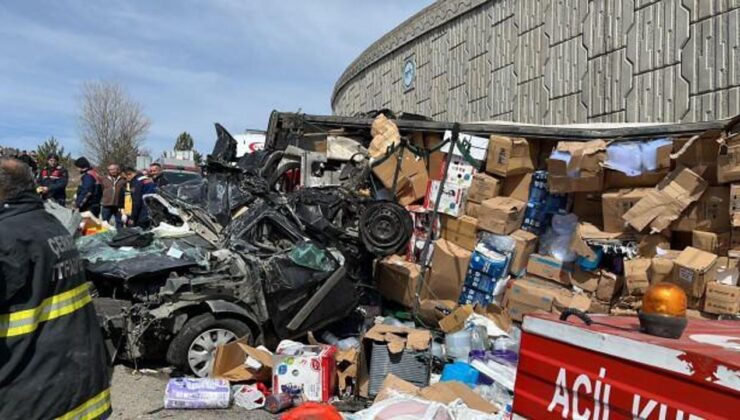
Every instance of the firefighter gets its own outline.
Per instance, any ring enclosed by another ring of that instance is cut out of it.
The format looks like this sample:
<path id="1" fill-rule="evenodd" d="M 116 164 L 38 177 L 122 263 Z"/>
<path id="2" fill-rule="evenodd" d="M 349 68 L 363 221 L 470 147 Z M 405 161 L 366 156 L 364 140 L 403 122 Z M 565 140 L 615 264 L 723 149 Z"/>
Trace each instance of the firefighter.
<path id="1" fill-rule="evenodd" d="M 93 419 L 107 417 L 111 412 L 109 383 L 110 375 L 102 334 L 95 312 L 79 255 L 72 238 L 59 221 L 44 209 L 42 200 L 34 192 L 34 181 L 29 167 L 16 159 L 0 158 L 0 268 L 0 419 L 47 419 L 56 418 Z"/>
<path id="2" fill-rule="evenodd" d="M 37 190 L 44 199 L 52 199 L 64 207 L 66 203 L 66 189 L 68 182 L 68 174 L 66 169 L 59 164 L 59 157 L 55 154 L 48 155 L 47 165 L 39 173 Z"/>

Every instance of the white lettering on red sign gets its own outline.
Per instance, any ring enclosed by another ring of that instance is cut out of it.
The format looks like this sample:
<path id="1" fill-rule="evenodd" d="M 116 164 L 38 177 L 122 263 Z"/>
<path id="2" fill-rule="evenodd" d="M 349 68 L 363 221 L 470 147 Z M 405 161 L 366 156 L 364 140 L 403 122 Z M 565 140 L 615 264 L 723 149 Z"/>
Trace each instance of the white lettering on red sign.
<path id="1" fill-rule="evenodd" d="M 566 368 L 560 368 L 555 383 L 554 393 L 548 407 L 548 412 L 552 412 L 559 406 L 562 418 L 566 419 L 570 417 L 575 420 L 609 420 L 609 403 L 611 386 L 601 380 L 606 376 L 606 368 L 600 368 L 598 379 L 592 384 L 591 378 L 586 374 L 579 374 L 570 388 L 568 385 Z M 642 395 L 634 394 L 631 415 L 636 419 L 647 419 L 656 413 L 659 420 L 667 420 L 670 412 L 675 410 L 675 420 L 684 420 L 685 413 L 681 410 L 675 409 L 663 403 L 650 399 L 643 403 Z M 579 406 L 579 392 L 585 395 L 593 393 L 594 409 Z M 687 420 L 705 420 L 701 417 L 689 414 Z"/>

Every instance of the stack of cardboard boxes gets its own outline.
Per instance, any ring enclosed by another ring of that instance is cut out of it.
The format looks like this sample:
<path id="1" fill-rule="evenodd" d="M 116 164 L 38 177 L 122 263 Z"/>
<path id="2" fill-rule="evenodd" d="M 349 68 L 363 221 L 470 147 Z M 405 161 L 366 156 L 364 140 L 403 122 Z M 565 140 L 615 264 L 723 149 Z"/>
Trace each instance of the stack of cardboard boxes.
<path id="1" fill-rule="evenodd" d="M 723 139 L 718 131 L 691 138 L 623 140 L 613 142 L 528 139 L 494 135 L 487 139 L 487 150 L 482 150 L 480 137 L 462 136 L 473 144 L 467 159 L 445 148 L 428 158 L 429 181 L 423 203 L 428 211 L 434 207 L 437 193 L 441 187 L 439 238 L 435 240 L 426 279 L 417 278 L 421 267 L 401 257 L 390 257 L 380 262 L 376 271 L 379 291 L 387 298 L 412 308 L 416 285 L 423 280 L 421 300 L 484 304 L 494 303 L 503 306 L 514 320 L 521 321 L 524 315 L 539 310 L 557 313 L 569 307 L 595 313 L 633 313 L 640 308 L 641 298 L 650 285 L 663 281 L 675 282 L 687 292 L 690 309 L 716 315 L 735 315 L 740 308 L 736 266 L 740 251 L 740 137 Z M 547 215 L 543 226 L 533 227 L 529 219 L 544 207 L 543 187 L 546 194 L 553 194 L 564 204 L 556 210 L 563 214 L 574 213 L 578 220 L 565 256 L 553 243 L 552 214 Z M 491 238 L 512 245 L 505 251 L 490 248 Z M 421 179 L 420 170 L 409 161 L 406 172 Z M 506 274 L 494 266 L 502 255 L 506 258 Z M 446 160 L 451 160 L 447 180 L 442 180 Z M 407 193 L 418 203 L 420 195 Z M 624 156 L 633 156 L 625 163 Z"/>

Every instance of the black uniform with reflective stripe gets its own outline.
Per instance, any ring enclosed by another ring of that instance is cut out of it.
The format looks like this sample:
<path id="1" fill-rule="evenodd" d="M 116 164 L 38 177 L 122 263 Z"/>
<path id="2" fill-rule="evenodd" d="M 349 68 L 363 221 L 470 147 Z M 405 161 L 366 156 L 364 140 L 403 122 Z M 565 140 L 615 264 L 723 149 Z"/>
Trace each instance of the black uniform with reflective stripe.
<path id="1" fill-rule="evenodd" d="M 0 204 L 0 419 L 35 419 L 64 418 L 87 419 L 107 416 L 110 412 L 109 373 L 102 335 L 90 297 L 77 250 L 64 227 L 50 214 L 45 211 L 41 200 L 30 192 L 17 199 Z"/>

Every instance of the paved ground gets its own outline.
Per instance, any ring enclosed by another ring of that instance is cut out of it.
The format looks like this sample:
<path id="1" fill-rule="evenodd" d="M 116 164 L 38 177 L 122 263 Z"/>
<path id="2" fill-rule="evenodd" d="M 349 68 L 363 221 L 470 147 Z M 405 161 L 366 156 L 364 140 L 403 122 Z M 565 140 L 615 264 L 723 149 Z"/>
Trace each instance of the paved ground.
<path id="1" fill-rule="evenodd" d="M 257 419 L 264 420 L 278 418 L 262 410 L 249 411 L 240 407 L 234 406 L 227 410 L 163 410 L 163 403 L 164 390 L 169 377 L 167 373 L 160 370 L 146 370 L 142 373 L 136 372 L 126 366 L 119 365 L 115 367 L 112 384 L 112 396 L 113 412 L 112 419 L 160 419 L 165 418 L 202 420 L 215 419 Z"/>

